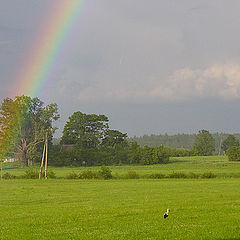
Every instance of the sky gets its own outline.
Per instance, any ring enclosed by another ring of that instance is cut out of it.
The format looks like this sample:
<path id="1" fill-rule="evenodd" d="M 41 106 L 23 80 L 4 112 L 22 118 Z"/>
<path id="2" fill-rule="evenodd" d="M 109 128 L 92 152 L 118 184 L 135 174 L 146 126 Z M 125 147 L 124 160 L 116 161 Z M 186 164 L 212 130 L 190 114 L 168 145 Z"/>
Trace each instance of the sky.
<path id="1" fill-rule="evenodd" d="M 240 1 L 236 0 L 166 0 L 123 0 L 119 1 L 105 0 L 87 0 L 84 7 L 69 33 L 65 44 L 54 64 L 51 75 L 36 95 L 47 104 L 57 102 L 61 117 L 57 124 L 59 130 L 55 136 L 61 136 L 61 131 L 69 116 L 78 111 L 86 113 L 105 114 L 109 119 L 111 129 L 117 129 L 131 136 L 138 136 L 154 134 L 160 134 L 197 133 L 201 128 L 213 132 L 240 133 L 240 113 L 239 109 L 240 97 L 240 24 Z M 25 71 L 24 64 L 30 51 L 36 50 L 31 48 L 43 25 L 48 23 L 48 18 L 62 0 L 12 0 L 8 1 L 0 0 L 0 100 L 6 97 L 12 97 L 19 87 L 18 72 Z"/>

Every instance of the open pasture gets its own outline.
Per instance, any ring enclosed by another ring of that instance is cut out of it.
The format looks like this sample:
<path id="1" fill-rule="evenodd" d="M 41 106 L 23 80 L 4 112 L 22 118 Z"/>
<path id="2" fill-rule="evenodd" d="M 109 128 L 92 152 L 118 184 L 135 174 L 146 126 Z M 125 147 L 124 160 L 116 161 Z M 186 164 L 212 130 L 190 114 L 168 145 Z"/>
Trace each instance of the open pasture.
<path id="1" fill-rule="evenodd" d="M 239 189 L 240 183 L 239 179 L 231 179 L 217 178 L 215 179 L 171 179 L 151 180 L 147 179 L 129 180 L 63 180 L 59 179 L 53 180 L 10 180 L 0 181 L 0 206 L 1 210 L 0 233 L 0 239 L 95 239 L 133 239 L 207 239 L 240 239 L 240 193 Z M 169 207 L 171 211 L 168 218 L 163 220 L 163 214 Z"/>
<path id="2" fill-rule="evenodd" d="M 135 171 L 141 177 L 145 177 L 151 174 L 157 173 L 168 174 L 175 172 L 191 173 L 202 174 L 207 172 L 211 172 L 220 177 L 240 177 L 240 162 L 230 162 L 226 156 L 196 156 L 194 157 L 179 157 L 171 158 L 169 164 L 161 164 L 145 166 L 139 165 L 109 166 L 112 171 L 113 176 L 121 176 L 125 175 L 129 171 Z M 83 170 L 98 170 L 100 167 L 48 167 L 56 173 L 56 178 L 62 178 L 73 172 L 78 173 Z M 3 173 L 8 172 L 17 176 L 23 174 L 25 170 L 24 168 L 19 168 L 15 169 L 5 164 Z M 39 170 L 39 166 L 35 166 L 36 170 L 40 171 Z"/>

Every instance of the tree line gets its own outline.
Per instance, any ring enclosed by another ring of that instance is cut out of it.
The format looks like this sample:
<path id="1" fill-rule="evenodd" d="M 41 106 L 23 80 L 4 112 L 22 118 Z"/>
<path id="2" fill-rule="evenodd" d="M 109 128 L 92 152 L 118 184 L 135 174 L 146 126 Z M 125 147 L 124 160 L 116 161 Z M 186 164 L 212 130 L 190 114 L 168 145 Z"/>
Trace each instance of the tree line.
<path id="1" fill-rule="evenodd" d="M 56 103 L 46 105 L 39 99 L 26 96 L 18 96 L 13 99 L 9 98 L 5 98 L 1 103 L 0 110 L 0 158 L 12 157 L 16 158 L 26 166 L 32 165 L 34 161 L 40 163 L 44 140 L 47 132 L 49 147 L 49 163 L 56 166 L 80 166 L 134 164 L 148 165 L 152 164 L 167 163 L 171 156 L 214 155 L 216 142 L 213 136 L 206 130 L 202 130 L 195 136 L 192 148 L 177 148 L 165 146 L 162 143 L 157 146 L 150 146 L 146 144 L 142 146 L 133 139 L 128 138 L 127 133 L 123 133 L 115 129 L 110 129 L 108 117 L 102 114 L 87 114 L 80 111 L 74 112 L 69 118 L 64 127 L 60 143 L 56 145 L 52 144 L 53 135 L 55 131 L 54 122 L 59 119 L 58 107 Z M 231 146 L 239 146 L 239 141 L 233 135 L 229 135 L 221 144 L 223 152 Z"/>
<path id="2" fill-rule="evenodd" d="M 163 134 L 156 135 L 158 134 L 152 134 L 150 135 L 145 135 L 138 137 L 134 137 L 130 138 L 131 141 L 135 141 L 136 142 L 141 146 L 147 145 L 150 146 L 157 146 L 161 145 L 171 147 L 169 148 L 188 149 L 193 149 L 197 134 L 177 134 L 173 135 Z M 211 134 L 214 139 L 214 141 L 215 145 L 213 154 L 220 154 L 222 155 L 226 149 L 224 149 L 224 142 L 230 135 L 232 139 L 232 137 L 237 140 L 238 142 L 240 138 L 240 134 L 234 133 L 236 134 L 220 133 L 213 133 Z"/>

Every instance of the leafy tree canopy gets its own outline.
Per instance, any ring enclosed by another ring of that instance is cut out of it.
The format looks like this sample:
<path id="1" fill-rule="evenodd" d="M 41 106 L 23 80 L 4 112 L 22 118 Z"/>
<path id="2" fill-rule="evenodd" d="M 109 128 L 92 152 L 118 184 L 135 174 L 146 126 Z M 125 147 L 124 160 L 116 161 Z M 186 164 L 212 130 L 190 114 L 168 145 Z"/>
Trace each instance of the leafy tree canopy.
<path id="1" fill-rule="evenodd" d="M 194 146 L 194 151 L 195 151 L 197 155 L 208 156 L 208 155 L 212 155 L 214 150 L 215 150 L 215 142 L 213 137 L 209 132 L 209 131 L 202 129 L 204 130 L 200 130 L 195 139 Z"/>
<path id="2" fill-rule="evenodd" d="M 126 133 L 121 133 L 120 131 L 116 130 L 112 130 L 108 129 L 105 133 L 105 135 L 102 142 L 102 145 L 115 146 L 117 144 L 118 144 L 122 143 L 126 141 L 127 135 Z"/>
<path id="3" fill-rule="evenodd" d="M 4 157 L 8 154 L 14 154 L 18 156 L 21 161 L 27 166 L 33 158 L 37 151 L 37 146 L 43 141 L 46 131 L 48 131 L 48 135 L 50 138 L 55 130 L 53 126 L 53 122 L 59 118 L 58 109 L 57 104 L 53 103 L 48 105 L 44 107 L 44 103 L 37 98 L 32 98 L 27 96 L 21 95 L 23 96 L 16 96 L 14 99 L 8 98 L 3 99 L 0 108 L 0 133 L 1 157 Z"/>
<path id="4" fill-rule="evenodd" d="M 105 115 L 87 114 L 86 114 L 79 111 L 78 112 L 74 112 L 72 116 L 69 117 L 69 121 L 65 124 L 60 144 L 77 144 L 81 146 L 83 148 L 94 148 L 98 146 L 101 142 L 104 137 L 104 135 L 108 128 L 108 119 Z"/>
<path id="5" fill-rule="evenodd" d="M 235 147 L 239 146 L 239 140 L 237 139 L 236 138 L 234 135 L 229 134 L 228 136 L 223 142 L 221 147 L 223 151 L 225 151 L 229 148 L 233 146 L 237 146 Z"/>

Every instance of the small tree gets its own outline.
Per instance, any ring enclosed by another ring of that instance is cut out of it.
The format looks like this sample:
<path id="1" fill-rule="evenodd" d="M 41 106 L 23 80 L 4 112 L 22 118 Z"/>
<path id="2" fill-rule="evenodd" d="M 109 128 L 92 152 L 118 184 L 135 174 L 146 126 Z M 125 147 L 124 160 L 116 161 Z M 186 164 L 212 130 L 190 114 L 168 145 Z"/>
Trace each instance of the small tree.
<path id="1" fill-rule="evenodd" d="M 196 154 L 196 155 L 200 155 L 205 156 L 212 155 L 214 150 L 215 150 L 215 143 L 214 139 L 210 133 L 206 130 L 201 130 L 196 137 L 194 144 L 194 150 Z"/>
<path id="2" fill-rule="evenodd" d="M 229 148 L 233 146 L 239 146 L 239 140 L 234 137 L 236 136 L 232 135 L 228 135 L 228 136 L 223 142 L 221 147 L 224 152 Z"/>
<path id="3" fill-rule="evenodd" d="M 240 147 L 233 146 L 231 147 L 226 150 L 226 154 L 228 157 L 229 161 L 240 161 Z"/>

